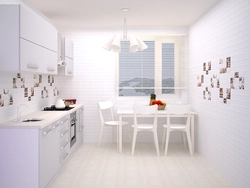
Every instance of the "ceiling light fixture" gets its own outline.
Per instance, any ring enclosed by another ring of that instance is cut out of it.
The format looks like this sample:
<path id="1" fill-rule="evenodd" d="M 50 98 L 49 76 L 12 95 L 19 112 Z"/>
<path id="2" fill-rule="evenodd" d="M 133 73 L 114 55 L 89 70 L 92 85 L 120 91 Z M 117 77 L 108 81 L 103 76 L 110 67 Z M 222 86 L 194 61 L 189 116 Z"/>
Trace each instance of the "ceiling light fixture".
<path id="1" fill-rule="evenodd" d="M 133 35 L 127 35 L 127 31 L 126 18 L 124 20 L 123 32 L 123 36 L 117 35 L 112 36 L 104 45 L 103 48 L 109 51 L 120 52 L 121 50 L 121 44 L 122 42 L 126 42 L 130 45 L 129 50 L 131 52 L 143 51 L 144 50 L 148 48 L 148 47 L 141 39 L 136 37 Z M 130 9 L 124 8 L 120 10 L 124 11 L 122 12 L 126 12 Z"/>

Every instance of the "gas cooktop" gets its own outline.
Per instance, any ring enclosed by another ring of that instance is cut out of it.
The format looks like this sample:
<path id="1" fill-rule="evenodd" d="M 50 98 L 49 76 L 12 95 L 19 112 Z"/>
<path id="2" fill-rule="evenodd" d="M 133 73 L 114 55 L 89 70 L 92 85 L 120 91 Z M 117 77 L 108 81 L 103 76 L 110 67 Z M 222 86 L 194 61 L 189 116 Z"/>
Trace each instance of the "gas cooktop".
<path id="1" fill-rule="evenodd" d="M 72 109 L 75 107 L 71 107 L 67 106 L 64 108 L 56 108 L 55 105 L 50 106 L 52 107 L 46 107 L 42 110 L 45 111 L 67 111 Z"/>

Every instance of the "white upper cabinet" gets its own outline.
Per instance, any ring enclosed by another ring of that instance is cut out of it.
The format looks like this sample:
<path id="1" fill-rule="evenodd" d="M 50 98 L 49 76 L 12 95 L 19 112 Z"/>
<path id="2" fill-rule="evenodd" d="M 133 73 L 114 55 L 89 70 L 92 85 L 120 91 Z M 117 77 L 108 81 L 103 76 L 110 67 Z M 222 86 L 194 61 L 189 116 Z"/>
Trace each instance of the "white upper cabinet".
<path id="1" fill-rule="evenodd" d="M 41 15 L 36 14 L 30 10 L 21 6 L 20 13 L 20 37 L 27 40 L 44 47 L 57 53 L 57 30 L 46 20 L 40 16 Z"/>
<path id="2" fill-rule="evenodd" d="M 74 59 L 73 56 L 73 42 L 66 38 L 64 39 L 65 53 L 65 57 L 67 57 L 73 59 Z"/>
<path id="3" fill-rule="evenodd" d="M 73 50 L 74 46 L 73 42 L 68 39 L 64 37 L 62 37 L 59 33 L 58 38 L 58 56 L 59 60 L 58 69 L 58 74 L 61 75 L 69 76 L 73 76 Z"/>
<path id="4" fill-rule="evenodd" d="M 32 10 L 22 5 L 16 4 L 12 4 L 10 5 L 0 5 L 0 24 L 2 29 L 0 31 L 0 71 L 20 71 L 41 73 L 48 74 L 57 74 L 57 52 L 58 48 L 57 39 L 57 32 L 56 28 L 52 25 L 44 18 L 40 15 Z"/>

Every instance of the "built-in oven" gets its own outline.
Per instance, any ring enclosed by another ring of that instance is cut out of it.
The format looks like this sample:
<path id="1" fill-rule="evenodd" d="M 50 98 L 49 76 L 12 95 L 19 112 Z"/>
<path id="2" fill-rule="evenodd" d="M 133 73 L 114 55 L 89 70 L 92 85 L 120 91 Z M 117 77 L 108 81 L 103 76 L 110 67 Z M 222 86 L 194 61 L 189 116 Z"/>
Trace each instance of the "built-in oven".
<path id="1" fill-rule="evenodd" d="M 70 114 L 70 147 L 71 147 L 75 144 L 76 140 L 76 111 Z"/>

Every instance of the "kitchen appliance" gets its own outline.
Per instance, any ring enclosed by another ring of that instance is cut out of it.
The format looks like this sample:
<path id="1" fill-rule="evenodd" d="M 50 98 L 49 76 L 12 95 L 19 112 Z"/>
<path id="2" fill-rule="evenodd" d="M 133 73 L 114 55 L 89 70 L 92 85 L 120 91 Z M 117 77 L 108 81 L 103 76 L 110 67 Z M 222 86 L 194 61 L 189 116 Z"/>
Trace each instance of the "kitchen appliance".
<path id="1" fill-rule="evenodd" d="M 70 147 L 71 147 L 75 144 L 76 140 L 76 120 L 77 122 L 76 117 L 76 111 L 70 114 Z"/>
<path id="2" fill-rule="evenodd" d="M 65 104 L 63 100 L 60 98 L 58 98 L 56 102 L 55 106 L 57 109 L 61 109 L 65 108 Z"/>
<path id="3" fill-rule="evenodd" d="M 50 106 L 52 107 L 46 107 L 42 110 L 45 111 L 67 111 L 73 109 L 74 107 L 65 106 L 64 108 L 56 108 L 55 105 Z"/>

